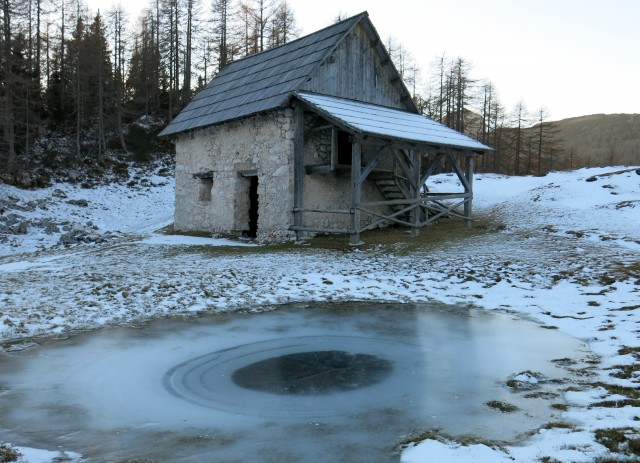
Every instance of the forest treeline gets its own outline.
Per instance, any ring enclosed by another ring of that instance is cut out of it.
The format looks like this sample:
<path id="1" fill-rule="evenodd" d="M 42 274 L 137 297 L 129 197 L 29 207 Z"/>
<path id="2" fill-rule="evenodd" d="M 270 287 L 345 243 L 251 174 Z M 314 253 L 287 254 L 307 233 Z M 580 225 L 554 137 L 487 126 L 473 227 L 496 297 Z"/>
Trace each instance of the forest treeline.
<path id="1" fill-rule="evenodd" d="M 154 135 L 190 101 L 194 94 L 229 62 L 285 43 L 300 36 L 295 13 L 285 0 L 150 0 L 140 17 L 130 19 L 121 5 L 102 11 L 89 11 L 83 0 L 0 0 L 1 11 L 0 58 L 0 173 L 5 181 L 43 165 L 53 167 L 80 163 L 102 165 L 109 162 L 111 153 L 131 153 L 135 159 L 142 160 L 153 150 L 162 148 Z M 522 102 L 510 111 L 503 107 L 491 82 L 473 79 L 469 62 L 462 58 L 438 57 L 428 71 L 422 71 L 402 45 L 389 37 L 387 44 L 391 57 L 422 113 L 494 147 L 497 151 L 480 159 L 478 169 L 518 175 L 535 174 L 580 165 L 579 154 L 573 153 L 570 163 L 544 108 L 529 113 Z"/>

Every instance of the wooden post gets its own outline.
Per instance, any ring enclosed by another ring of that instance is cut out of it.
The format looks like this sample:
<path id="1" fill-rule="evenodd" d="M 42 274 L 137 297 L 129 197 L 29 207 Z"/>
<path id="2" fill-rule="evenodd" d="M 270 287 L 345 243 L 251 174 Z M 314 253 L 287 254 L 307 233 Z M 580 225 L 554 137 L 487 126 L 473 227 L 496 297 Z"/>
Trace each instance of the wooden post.
<path id="1" fill-rule="evenodd" d="M 467 181 L 467 186 L 465 186 L 465 191 L 469 196 L 466 200 L 464 206 L 465 224 L 467 228 L 471 228 L 472 224 L 472 211 L 473 189 L 474 156 L 475 155 L 469 155 L 467 158 L 465 177 Z"/>
<path id="2" fill-rule="evenodd" d="M 357 142 L 352 142 L 352 149 L 351 182 L 351 229 L 350 244 L 355 245 L 360 244 L 360 209 L 359 211 L 361 196 L 361 144 Z"/>
<path id="3" fill-rule="evenodd" d="M 295 227 L 302 227 L 303 223 L 302 209 L 303 207 L 304 173 L 304 111 L 302 105 L 296 101 L 295 107 L 294 150 L 294 223 Z M 303 232 L 296 230 L 296 240 L 301 239 Z"/>
<path id="4" fill-rule="evenodd" d="M 419 226 L 421 218 L 421 207 L 417 201 L 420 197 L 420 189 L 421 177 L 420 173 L 421 167 L 421 156 L 413 150 L 409 150 L 408 154 L 411 162 L 412 176 L 411 180 L 412 190 L 411 188 L 412 197 L 416 202 L 413 209 L 411 211 L 411 221 L 412 225 L 411 230 L 411 236 L 419 236 Z"/>
<path id="5" fill-rule="evenodd" d="M 331 131 L 331 151 L 330 170 L 335 171 L 338 165 L 338 131 L 336 127 L 333 127 Z"/>

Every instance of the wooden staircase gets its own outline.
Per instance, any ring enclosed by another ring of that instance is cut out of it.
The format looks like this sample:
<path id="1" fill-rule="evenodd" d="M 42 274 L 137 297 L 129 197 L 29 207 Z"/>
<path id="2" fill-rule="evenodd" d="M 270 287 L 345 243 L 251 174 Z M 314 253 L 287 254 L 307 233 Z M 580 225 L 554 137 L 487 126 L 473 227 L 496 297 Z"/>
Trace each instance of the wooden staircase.
<path id="1" fill-rule="evenodd" d="M 398 186 L 396 178 L 392 177 L 390 178 L 383 178 L 375 180 L 376 185 L 386 201 L 389 201 L 405 199 L 406 197 L 402 189 Z M 410 212 L 407 212 L 397 215 L 396 218 L 403 221 L 410 221 Z M 403 205 L 392 205 L 391 207 L 394 212 L 398 212 L 406 207 Z"/>

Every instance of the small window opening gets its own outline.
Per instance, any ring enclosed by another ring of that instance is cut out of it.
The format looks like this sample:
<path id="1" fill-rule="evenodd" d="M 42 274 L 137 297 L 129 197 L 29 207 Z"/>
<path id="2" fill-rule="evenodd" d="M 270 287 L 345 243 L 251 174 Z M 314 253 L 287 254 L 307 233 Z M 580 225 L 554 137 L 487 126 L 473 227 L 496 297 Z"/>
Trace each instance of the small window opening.
<path id="1" fill-rule="evenodd" d="M 338 164 L 343 165 L 352 165 L 352 145 L 350 139 L 349 133 L 342 131 L 338 131 Z"/>
<path id="2" fill-rule="evenodd" d="M 213 178 L 201 178 L 200 181 L 199 200 L 205 202 L 211 202 L 211 192 L 213 185 Z"/>

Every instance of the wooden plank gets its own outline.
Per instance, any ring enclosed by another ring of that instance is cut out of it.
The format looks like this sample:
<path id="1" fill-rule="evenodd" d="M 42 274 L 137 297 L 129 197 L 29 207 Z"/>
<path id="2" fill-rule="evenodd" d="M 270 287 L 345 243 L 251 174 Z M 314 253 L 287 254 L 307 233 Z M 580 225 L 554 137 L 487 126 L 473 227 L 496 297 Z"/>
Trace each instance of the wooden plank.
<path id="1" fill-rule="evenodd" d="M 359 206 L 360 208 L 361 194 L 361 183 L 359 182 L 361 175 L 361 144 L 356 142 L 352 143 L 351 188 L 351 229 L 350 244 L 355 245 L 360 244 L 360 220 L 361 216 Z"/>
<path id="2" fill-rule="evenodd" d="M 412 173 L 413 175 L 412 169 L 410 164 L 411 160 L 405 159 L 407 156 L 403 150 L 401 155 L 397 150 L 393 150 L 393 153 L 397 160 L 401 168 L 407 179 L 412 179 Z"/>
<path id="3" fill-rule="evenodd" d="M 256 168 L 251 170 L 244 170 L 238 171 L 238 174 L 243 177 L 254 177 L 258 175 Z"/>
<path id="4" fill-rule="evenodd" d="M 423 174 L 420 180 L 420 185 L 424 185 L 430 176 L 442 157 L 445 156 L 441 153 L 438 153 L 434 158 L 428 165 L 426 170 Z"/>
<path id="5" fill-rule="evenodd" d="M 307 232 L 326 233 L 349 234 L 350 230 L 347 228 L 330 229 L 326 228 L 304 227 L 290 226 L 289 229 L 293 231 L 300 232 Z"/>
<path id="6" fill-rule="evenodd" d="M 452 154 L 446 154 L 451 163 L 457 176 L 464 188 L 466 193 L 470 191 L 470 186 L 468 181 L 458 161 L 459 158 L 451 155 Z"/>
<path id="7" fill-rule="evenodd" d="M 378 166 L 382 158 L 383 150 L 384 152 L 385 147 L 381 147 L 377 152 L 374 157 L 361 174 L 359 181 L 360 184 L 362 184 L 373 170 Z"/>
<path id="8" fill-rule="evenodd" d="M 305 166 L 305 172 L 310 175 L 313 174 L 327 174 L 334 170 L 331 165 L 325 165 L 309 165 Z"/>
<path id="9" fill-rule="evenodd" d="M 338 154 L 339 150 L 338 145 L 338 129 L 334 126 L 331 133 L 331 156 L 330 167 L 332 171 L 335 170 L 338 164 Z"/>
<path id="10" fill-rule="evenodd" d="M 408 155 L 412 162 L 413 175 L 411 179 L 412 187 L 410 191 L 413 193 L 413 199 L 420 200 L 420 164 L 421 158 L 420 154 L 412 150 L 409 150 Z M 411 211 L 411 220 L 412 224 L 411 231 L 411 236 L 418 236 L 419 232 L 421 216 L 421 211 L 420 207 L 414 207 Z"/>
<path id="11" fill-rule="evenodd" d="M 340 214 L 350 214 L 352 210 L 342 209 L 334 209 L 336 210 L 328 209 L 312 209 L 306 208 L 304 209 L 294 209 L 294 212 L 298 212 L 319 213 Z"/>
<path id="12" fill-rule="evenodd" d="M 468 189 L 467 193 L 469 194 L 464 206 L 465 224 L 467 228 L 471 228 L 472 224 L 472 212 L 473 190 L 473 182 L 474 160 L 474 156 L 467 157 L 467 162 L 465 176 L 467 181 Z"/>

